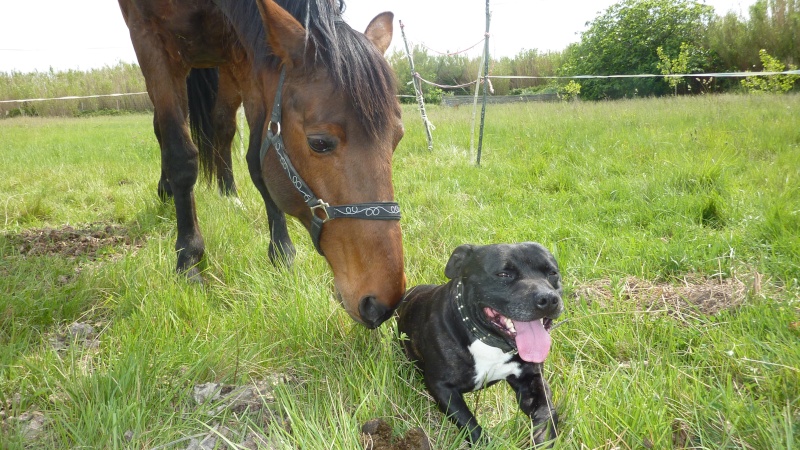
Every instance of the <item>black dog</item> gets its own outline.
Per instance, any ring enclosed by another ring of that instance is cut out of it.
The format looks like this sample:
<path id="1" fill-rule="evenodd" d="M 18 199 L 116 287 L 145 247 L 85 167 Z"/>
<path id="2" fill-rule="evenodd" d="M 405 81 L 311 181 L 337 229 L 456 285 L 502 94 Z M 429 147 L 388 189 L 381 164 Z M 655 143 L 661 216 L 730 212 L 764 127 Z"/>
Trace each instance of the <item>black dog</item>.
<path id="1" fill-rule="evenodd" d="M 463 399 L 463 393 L 478 390 L 505 379 L 514 390 L 521 410 L 530 417 L 534 425 L 541 425 L 534 439 L 537 444 L 555 437 L 557 415 L 552 403 L 550 389 L 540 371 L 551 346 L 549 331 L 552 323 L 563 311 L 561 278 L 556 260 L 549 251 L 538 243 L 529 243 L 501 244 L 483 246 L 461 245 L 453 252 L 445 268 L 445 274 L 451 281 L 444 285 L 420 285 L 409 290 L 398 309 L 398 331 L 408 337 L 402 341 L 406 353 L 422 372 L 426 386 L 443 412 L 461 429 L 467 428 L 473 443 L 480 439 L 482 430 Z"/>

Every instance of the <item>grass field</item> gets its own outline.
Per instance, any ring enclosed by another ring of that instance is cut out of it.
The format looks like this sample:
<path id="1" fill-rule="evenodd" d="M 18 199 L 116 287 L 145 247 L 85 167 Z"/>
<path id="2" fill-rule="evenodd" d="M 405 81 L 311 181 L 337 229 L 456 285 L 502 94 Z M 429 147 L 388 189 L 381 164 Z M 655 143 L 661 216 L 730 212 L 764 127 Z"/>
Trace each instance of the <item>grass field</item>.
<path id="1" fill-rule="evenodd" d="M 556 447 L 582 449 L 683 448 L 792 449 L 800 443 L 800 96 L 724 96 L 590 103 L 490 106 L 481 167 L 469 151 L 470 109 L 430 109 L 436 147 L 429 153 L 418 113 L 405 109 L 406 134 L 395 154 L 395 189 L 402 208 L 406 269 L 410 285 L 444 282 L 443 265 L 457 244 L 535 240 L 550 248 L 559 260 L 566 285 L 566 319 L 553 333 L 553 348 L 545 367 L 562 420 Z M 155 196 L 160 161 L 149 115 L 71 119 L 0 119 L 0 421 L 0 448 L 115 448 L 186 449 L 204 440 L 225 447 L 364 449 L 361 424 L 382 417 L 399 437 L 420 426 L 436 449 L 464 448 L 456 429 L 438 412 L 396 342 L 393 321 L 373 332 L 353 324 L 332 296 L 332 276 L 296 221 L 289 227 L 299 250 L 293 271 L 276 270 L 267 259 L 266 215 L 237 149 L 236 166 L 241 206 L 204 185 L 197 187 L 198 216 L 207 242 L 206 286 L 190 285 L 174 274 L 174 210 Z M 484 449 L 526 448 L 531 429 L 506 386 L 498 385 L 467 398 L 492 440 Z M 202 383 L 259 388 L 250 402 L 194 398 Z"/>

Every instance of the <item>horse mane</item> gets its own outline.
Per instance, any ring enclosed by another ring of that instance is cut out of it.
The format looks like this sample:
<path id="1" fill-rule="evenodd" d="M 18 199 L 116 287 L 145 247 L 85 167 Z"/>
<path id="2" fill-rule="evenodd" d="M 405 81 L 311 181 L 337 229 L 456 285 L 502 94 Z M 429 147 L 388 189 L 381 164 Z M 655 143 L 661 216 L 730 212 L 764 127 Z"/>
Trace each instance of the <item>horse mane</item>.
<path id="1" fill-rule="evenodd" d="M 348 93 L 358 119 L 369 134 L 375 137 L 382 135 L 388 128 L 396 104 L 395 95 L 397 90 L 394 73 L 382 55 L 363 34 L 353 29 L 341 19 L 345 7 L 344 0 L 276 0 L 276 2 L 302 24 L 306 30 L 307 47 L 315 49 L 310 62 L 314 69 L 324 68 L 333 82 L 335 89 Z M 273 54 L 267 43 L 266 33 L 255 1 L 217 0 L 218 5 L 231 22 L 242 44 L 253 62 L 254 70 L 277 67 L 280 63 L 279 58 Z"/>

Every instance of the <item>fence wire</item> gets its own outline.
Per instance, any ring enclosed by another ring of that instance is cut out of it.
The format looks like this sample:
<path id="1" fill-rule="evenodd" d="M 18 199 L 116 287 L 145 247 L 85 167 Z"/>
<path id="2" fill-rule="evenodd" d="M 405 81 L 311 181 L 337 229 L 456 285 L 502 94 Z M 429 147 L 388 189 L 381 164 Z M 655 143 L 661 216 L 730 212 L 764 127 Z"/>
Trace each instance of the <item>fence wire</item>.
<path id="1" fill-rule="evenodd" d="M 499 75 L 490 75 L 484 78 L 490 79 L 540 79 L 563 80 L 602 79 L 641 78 L 678 78 L 683 77 L 706 78 L 742 78 L 762 76 L 796 75 L 800 76 L 800 70 L 789 70 L 777 72 L 728 72 L 681 74 L 632 74 L 610 75 L 586 75 L 564 76 L 531 76 Z M 0 100 L 0 104 L 50 101 L 59 100 L 75 100 L 96 98 L 121 97 L 148 94 L 144 90 L 144 92 L 104 94 L 81 96 L 71 96 L 48 98 L 38 98 L 22 99 Z M 421 81 L 432 86 L 444 89 L 456 89 L 469 86 L 482 82 L 483 78 L 458 85 L 444 85 L 427 80 L 417 73 L 413 75 Z"/>

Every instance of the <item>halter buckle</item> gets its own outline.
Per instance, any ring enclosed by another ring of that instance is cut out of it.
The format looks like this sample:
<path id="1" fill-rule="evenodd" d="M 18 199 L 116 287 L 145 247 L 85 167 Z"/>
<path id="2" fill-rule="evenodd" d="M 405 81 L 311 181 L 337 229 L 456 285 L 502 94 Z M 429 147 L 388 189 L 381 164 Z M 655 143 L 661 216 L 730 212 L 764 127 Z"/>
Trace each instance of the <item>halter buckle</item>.
<path id="1" fill-rule="evenodd" d="M 310 207 L 311 211 L 314 216 L 319 218 L 324 223 L 328 222 L 331 218 L 329 214 L 327 209 L 330 205 L 322 200 L 318 198 L 318 203 L 315 205 Z M 317 210 L 322 210 L 324 217 L 320 217 L 316 215 Z"/>

